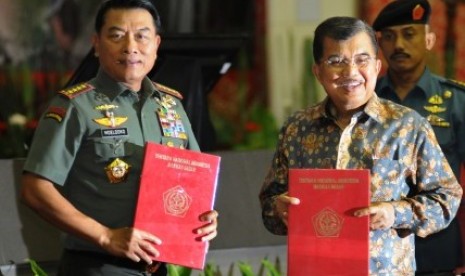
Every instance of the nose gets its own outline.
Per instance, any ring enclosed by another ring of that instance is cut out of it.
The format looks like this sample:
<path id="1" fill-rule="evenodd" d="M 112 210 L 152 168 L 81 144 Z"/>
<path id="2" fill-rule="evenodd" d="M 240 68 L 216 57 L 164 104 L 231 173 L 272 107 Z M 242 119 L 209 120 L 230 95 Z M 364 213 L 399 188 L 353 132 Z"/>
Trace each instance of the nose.
<path id="1" fill-rule="evenodd" d="M 359 69 L 357 65 L 354 61 L 355 60 L 350 60 L 350 62 L 346 64 L 345 65 L 342 70 L 342 75 L 347 77 L 348 76 L 353 76 L 358 74 L 359 73 Z"/>
<path id="2" fill-rule="evenodd" d="M 124 46 L 123 50 L 125 54 L 130 54 L 137 53 L 137 45 L 136 41 L 133 36 L 129 35 L 128 35 L 125 40 Z"/>
<path id="3" fill-rule="evenodd" d="M 403 49 L 404 47 L 404 41 L 402 37 L 401 36 L 397 36 L 395 39 L 394 45 L 395 47 L 395 49 Z"/>

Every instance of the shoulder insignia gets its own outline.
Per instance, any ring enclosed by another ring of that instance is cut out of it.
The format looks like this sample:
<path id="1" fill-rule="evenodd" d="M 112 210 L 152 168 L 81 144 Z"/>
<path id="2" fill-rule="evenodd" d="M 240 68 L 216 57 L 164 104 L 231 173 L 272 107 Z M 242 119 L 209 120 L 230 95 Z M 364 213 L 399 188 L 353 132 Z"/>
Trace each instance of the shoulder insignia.
<path id="1" fill-rule="evenodd" d="M 180 99 L 183 99 L 183 97 L 181 93 L 173 89 L 158 83 L 154 82 L 153 83 L 156 89 L 160 91 L 171 95 L 176 97 Z"/>
<path id="2" fill-rule="evenodd" d="M 444 79 L 440 81 L 443 83 L 449 85 L 457 89 L 465 92 L 465 82 L 460 81 L 451 79 Z"/>
<path id="3" fill-rule="evenodd" d="M 58 92 L 58 93 L 63 95 L 70 99 L 74 98 L 79 95 L 83 93 L 87 92 L 94 89 L 95 88 L 91 85 L 87 83 L 81 83 L 65 89 L 64 89 Z"/>
<path id="4" fill-rule="evenodd" d="M 55 119 L 57 122 L 61 122 L 66 115 L 67 111 L 65 108 L 56 106 L 50 106 L 46 112 L 44 113 L 44 117 L 47 118 Z"/>

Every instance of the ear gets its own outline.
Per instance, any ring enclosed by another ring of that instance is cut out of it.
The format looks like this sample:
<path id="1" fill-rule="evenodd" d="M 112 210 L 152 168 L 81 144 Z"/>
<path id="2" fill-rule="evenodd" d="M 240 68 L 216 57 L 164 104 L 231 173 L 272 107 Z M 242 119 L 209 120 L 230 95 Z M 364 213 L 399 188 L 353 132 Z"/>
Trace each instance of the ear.
<path id="1" fill-rule="evenodd" d="M 155 41 L 157 48 L 158 48 L 161 42 L 161 38 L 160 35 L 156 35 L 155 40 Z"/>
<path id="2" fill-rule="evenodd" d="M 94 48 L 94 56 L 97 57 L 99 56 L 99 39 L 98 34 L 94 33 L 92 37 L 92 44 Z"/>
<path id="3" fill-rule="evenodd" d="M 427 50 L 431 50 L 434 46 L 436 41 L 436 34 L 433 32 L 427 32 L 425 36 L 426 44 L 426 48 Z"/>
<path id="4" fill-rule="evenodd" d="M 375 62 L 375 67 L 377 75 L 379 75 L 380 72 L 382 67 L 382 63 L 381 59 L 378 58 L 375 60 L 376 64 Z"/>
<path id="5" fill-rule="evenodd" d="M 315 63 L 314 65 L 313 63 L 312 70 L 313 74 L 314 74 L 320 83 L 321 83 L 320 70 L 320 69 L 319 65 Z"/>

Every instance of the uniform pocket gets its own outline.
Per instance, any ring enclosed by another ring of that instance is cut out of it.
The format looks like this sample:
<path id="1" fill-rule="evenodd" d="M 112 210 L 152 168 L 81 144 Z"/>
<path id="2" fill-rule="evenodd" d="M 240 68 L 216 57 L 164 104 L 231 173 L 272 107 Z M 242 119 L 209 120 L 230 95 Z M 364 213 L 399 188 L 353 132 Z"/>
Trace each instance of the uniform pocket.
<path id="1" fill-rule="evenodd" d="M 128 138 L 120 139 L 110 139 L 100 138 L 94 140 L 94 147 L 96 158 L 98 162 L 107 161 L 114 158 L 119 157 L 127 156 L 132 154 L 133 148 L 130 143 L 127 143 Z"/>

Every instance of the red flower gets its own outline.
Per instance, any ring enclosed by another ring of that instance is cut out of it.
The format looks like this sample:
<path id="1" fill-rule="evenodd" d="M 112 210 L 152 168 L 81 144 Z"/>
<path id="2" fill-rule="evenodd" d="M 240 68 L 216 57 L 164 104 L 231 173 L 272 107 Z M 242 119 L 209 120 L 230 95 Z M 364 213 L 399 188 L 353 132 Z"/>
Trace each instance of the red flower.
<path id="1" fill-rule="evenodd" d="M 248 121 L 245 125 L 245 130 L 249 132 L 256 132 L 261 130 L 261 126 L 255 122 L 251 121 Z"/>
<path id="2" fill-rule="evenodd" d="M 38 120 L 34 119 L 29 121 L 26 123 L 26 128 L 29 129 L 35 130 L 36 129 L 38 124 Z"/>
<path id="3" fill-rule="evenodd" d="M 7 124 L 4 122 L 0 121 L 0 132 L 3 132 L 7 130 Z"/>

